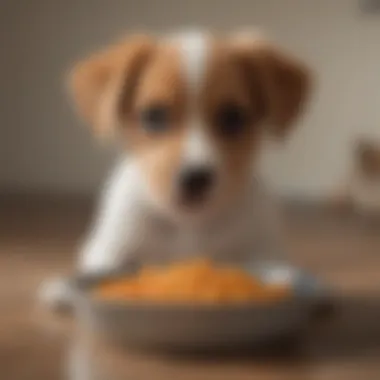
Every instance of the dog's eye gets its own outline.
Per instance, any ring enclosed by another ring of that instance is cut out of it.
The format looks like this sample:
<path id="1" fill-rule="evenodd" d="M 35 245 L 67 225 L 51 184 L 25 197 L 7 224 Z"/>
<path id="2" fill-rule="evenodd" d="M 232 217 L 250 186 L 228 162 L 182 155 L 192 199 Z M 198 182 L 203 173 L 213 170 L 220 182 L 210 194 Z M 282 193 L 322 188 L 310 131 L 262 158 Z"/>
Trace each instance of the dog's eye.
<path id="1" fill-rule="evenodd" d="M 248 114 L 246 110 L 241 106 L 237 105 L 230 103 L 232 104 L 226 104 L 219 108 L 216 115 L 215 120 L 216 125 L 222 135 L 227 136 L 234 136 L 239 134 L 244 129 L 248 122 Z"/>
<path id="2" fill-rule="evenodd" d="M 154 132 L 160 132 L 167 128 L 169 123 L 169 115 L 170 113 L 168 108 L 162 105 L 153 105 L 143 110 L 140 115 L 143 126 L 147 131 Z"/>

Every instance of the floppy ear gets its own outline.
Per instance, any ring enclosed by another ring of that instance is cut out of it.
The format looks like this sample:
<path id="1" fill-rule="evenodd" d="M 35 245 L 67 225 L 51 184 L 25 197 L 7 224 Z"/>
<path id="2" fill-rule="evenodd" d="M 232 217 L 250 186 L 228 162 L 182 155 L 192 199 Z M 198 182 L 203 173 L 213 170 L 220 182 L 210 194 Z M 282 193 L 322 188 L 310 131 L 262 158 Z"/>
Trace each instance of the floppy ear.
<path id="1" fill-rule="evenodd" d="M 94 130 L 96 134 L 104 135 L 111 133 L 120 125 L 122 114 L 127 106 L 139 76 L 153 49 L 153 42 L 148 36 L 133 36 L 78 63 L 72 70 L 69 77 L 69 87 L 79 114 Z"/>
<path id="2" fill-rule="evenodd" d="M 308 69 L 302 62 L 282 51 L 279 48 L 261 39 L 250 34 L 238 35 L 233 38 L 233 45 L 236 52 L 246 70 L 250 71 L 250 76 L 254 79 L 252 83 L 261 88 L 263 108 L 263 114 L 266 120 L 274 129 L 275 134 L 281 137 L 285 135 L 302 111 L 309 94 L 311 85 L 311 76 Z"/>

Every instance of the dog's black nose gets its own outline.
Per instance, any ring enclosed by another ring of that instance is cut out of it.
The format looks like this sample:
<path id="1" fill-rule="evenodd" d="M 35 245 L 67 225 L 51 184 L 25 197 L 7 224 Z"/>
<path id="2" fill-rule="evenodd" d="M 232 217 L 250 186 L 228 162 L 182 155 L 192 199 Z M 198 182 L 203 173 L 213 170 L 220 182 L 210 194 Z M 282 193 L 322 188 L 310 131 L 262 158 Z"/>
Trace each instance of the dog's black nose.
<path id="1" fill-rule="evenodd" d="M 192 201 L 201 200 L 205 196 L 212 186 L 214 181 L 214 172 L 211 168 L 205 167 L 191 167 L 183 170 L 180 174 L 180 186 L 182 195 L 185 201 Z"/>

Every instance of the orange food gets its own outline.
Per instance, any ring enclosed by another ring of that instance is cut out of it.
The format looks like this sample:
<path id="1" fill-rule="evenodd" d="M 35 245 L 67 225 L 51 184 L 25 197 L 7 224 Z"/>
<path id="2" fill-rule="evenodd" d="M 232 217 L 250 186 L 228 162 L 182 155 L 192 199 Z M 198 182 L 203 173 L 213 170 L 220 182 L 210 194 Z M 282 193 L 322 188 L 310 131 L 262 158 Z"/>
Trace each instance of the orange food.
<path id="1" fill-rule="evenodd" d="M 271 302 L 285 298 L 290 295 L 290 287 L 265 284 L 245 271 L 229 266 L 216 265 L 206 259 L 195 259 L 195 260 L 182 263 L 176 263 L 166 267 L 151 267 L 145 268 L 133 276 L 103 283 L 95 291 L 96 295 L 106 299 L 182 302 L 215 303 L 236 302 L 242 301 Z"/>

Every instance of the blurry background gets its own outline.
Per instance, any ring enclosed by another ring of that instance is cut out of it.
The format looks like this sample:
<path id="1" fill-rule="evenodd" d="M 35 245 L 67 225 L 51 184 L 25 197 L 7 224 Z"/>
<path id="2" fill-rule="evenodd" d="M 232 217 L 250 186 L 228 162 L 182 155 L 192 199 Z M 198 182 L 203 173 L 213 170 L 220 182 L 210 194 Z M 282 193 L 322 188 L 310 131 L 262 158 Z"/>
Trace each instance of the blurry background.
<path id="1" fill-rule="evenodd" d="M 301 126 L 288 143 L 270 156 L 264 167 L 281 194 L 322 199 L 329 196 L 349 168 L 353 140 L 359 135 L 380 136 L 380 86 L 379 63 L 380 15 L 362 12 L 359 0 L 216 0 L 212 1 L 138 0 L 44 0 L 20 1 L 2 0 L 0 4 L 0 38 L 2 49 L 0 77 L 0 186 L 5 191 L 20 192 L 90 194 L 96 191 L 112 159 L 112 153 L 98 148 L 88 132 L 74 116 L 64 90 L 64 75 L 69 66 L 84 54 L 105 45 L 127 30 L 144 29 L 163 31 L 185 25 L 224 29 L 242 26 L 256 26 L 268 32 L 269 36 L 307 61 L 318 75 L 317 88 L 309 111 Z"/>

